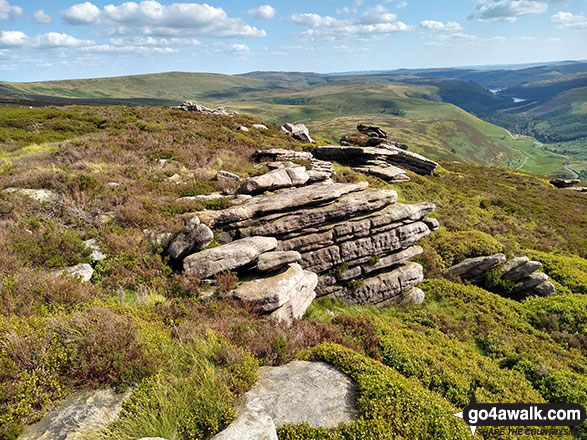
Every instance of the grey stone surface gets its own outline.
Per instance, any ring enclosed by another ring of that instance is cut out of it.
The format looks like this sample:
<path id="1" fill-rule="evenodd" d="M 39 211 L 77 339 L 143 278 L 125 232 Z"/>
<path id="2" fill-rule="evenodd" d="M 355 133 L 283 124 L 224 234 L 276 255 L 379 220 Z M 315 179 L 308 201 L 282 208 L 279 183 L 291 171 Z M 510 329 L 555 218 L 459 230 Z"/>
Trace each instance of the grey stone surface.
<path id="1" fill-rule="evenodd" d="M 130 396 L 131 391 L 121 394 L 117 394 L 111 389 L 101 389 L 101 390 L 85 392 L 73 395 L 68 398 L 59 406 L 50 412 L 38 422 L 25 428 L 24 433 L 18 438 L 22 440 L 84 440 L 94 435 L 108 424 L 116 419 L 120 411 L 123 401 Z"/>
<path id="2" fill-rule="evenodd" d="M 513 295 L 519 294 L 523 292 L 531 292 L 535 288 L 548 280 L 549 276 L 544 273 L 540 272 L 535 272 L 522 280 L 515 285 L 512 291 Z"/>
<path id="3" fill-rule="evenodd" d="M 246 179 L 238 189 L 237 193 L 248 194 L 256 194 L 268 191 L 274 191 L 278 189 L 304 185 L 310 179 L 304 167 L 296 166 L 294 167 L 275 169 L 265 174 Z"/>
<path id="4" fill-rule="evenodd" d="M 81 282 L 85 283 L 90 282 L 94 272 L 93 268 L 87 263 L 83 263 L 63 269 L 58 270 L 51 272 L 56 276 L 70 276 L 77 279 Z"/>
<path id="5" fill-rule="evenodd" d="M 447 269 L 452 273 L 470 281 L 477 282 L 481 281 L 487 273 L 500 264 L 506 262 L 506 256 L 501 253 L 489 256 L 484 256 L 473 258 L 469 258 Z"/>
<path id="6" fill-rule="evenodd" d="M 535 261 L 530 261 L 528 257 L 518 257 L 507 261 L 501 269 L 501 277 L 506 280 L 517 282 L 525 278 L 542 267 L 542 263 Z"/>
<path id="7" fill-rule="evenodd" d="M 184 270 L 193 274 L 200 279 L 204 279 L 224 271 L 235 269 L 256 261 L 260 254 L 274 250 L 277 245 L 277 240 L 272 237 L 251 237 L 232 242 L 218 247 L 207 249 L 195 254 L 190 255 L 184 259 Z"/>
<path id="8" fill-rule="evenodd" d="M 210 244 L 214 238 L 214 235 L 210 228 L 200 222 L 200 220 L 197 216 L 192 218 L 184 228 L 170 243 L 167 249 L 167 253 L 173 260 L 180 260 L 192 253 L 200 251 Z"/>
<path id="9" fill-rule="evenodd" d="M 537 296 L 547 296 L 552 294 L 556 292 L 556 289 L 554 285 L 549 281 L 545 281 L 534 288 L 534 291 Z"/>
<path id="10" fill-rule="evenodd" d="M 356 404 L 357 388 L 350 378 L 326 363 L 316 362 L 295 361 L 280 367 L 265 367 L 261 368 L 260 378 L 250 391 L 245 394 L 243 400 L 243 406 L 239 409 L 239 413 L 250 412 L 263 412 L 269 415 L 277 427 L 287 424 L 302 423 L 306 422 L 312 426 L 332 428 L 343 422 L 351 422 L 357 418 Z"/>
<path id="11" fill-rule="evenodd" d="M 297 263 L 301 262 L 301 254 L 296 251 L 275 251 L 273 252 L 268 252 L 260 255 L 257 263 L 257 267 L 260 272 L 271 272 L 281 268 L 291 263 Z"/>
<path id="12" fill-rule="evenodd" d="M 252 127 L 258 130 L 268 130 L 268 127 L 262 124 L 252 124 Z"/>
<path id="13" fill-rule="evenodd" d="M 550 182 L 552 185 L 558 188 L 567 188 L 581 183 L 581 179 L 552 179 Z"/>
<path id="14" fill-rule="evenodd" d="M 265 312 L 271 312 L 281 307 L 293 298 L 300 290 L 308 285 L 306 278 L 310 275 L 316 275 L 304 270 L 298 263 L 293 263 L 289 265 L 288 269 L 276 275 L 243 282 L 231 293 L 231 296 L 245 304 L 253 310 Z"/>
<path id="15" fill-rule="evenodd" d="M 425 299 L 425 293 L 421 289 L 417 288 L 413 288 L 407 292 L 404 292 L 400 301 L 400 305 L 406 306 L 415 305 L 419 305 L 423 303 Z"/>
<path id="16" fill-rule="evenodd" d="M 106 258 L 107 256 L 103 250 L 99 242 L 95 239 L 90 239 L 83 242 L 85 247 L 91 251 L 90 258 L 93 262 L 100 261 Z"/>
<path id="17" fill-rule="evenodd" d="M 368 166 L 354 167 L 355 170 L 360 172 L 378 177 L 388 182 L 393 183 L 398 183 L 411 181 L 404 170 L 398 167 L 391 165 L 386 166 Z"/>
<path id="18" fill-rule="evenodd" d="M 45 189 L 37 189 L 15 188 L 7 188 L 2 191 L 5 193 L 11 194 L 15 194 L 21 196 L 27 197 L 42 203 L 58 203 L 61 199 L 60 195 L 55 192 L 51 190 Z"/>
<path id="19" fill-rule="evenodd" d="M 239 415 L 225 430 L 214 436 L 211 440 L 278 440 L 275 424 L 269 415 L 261 411 L 247 411 Z"/>
<path id="20" fill-rule="evenodd" d="M 221 170 L 216 175 L 216 179 L 218 182 L 220 189 L 223 194 L 228 195 L 235 194 L 237 190 L 241 183 L 242 179 L 237 174 L 231 173 L 227 171 Z"/>
<path id="21" fill-rule="evenodd" d="M 314 143 L 314 141 L 311 137 L 308 129 L 305 125 L 301 123 L 295 124 L 290 123 L 286 123 L 281 127 L 283 131 L 292 135 L 294 138 L 307 143 Z"/>
<path id="22" fill-rule="evenodd" d="M 318 282 L 318 277 L 314 272 L 304 271 L 304 278 L 302 282 L 295 293 L 291 296 L 290 300 L 278 309 L 271 313 L 270 317 L 279 323 L 281 323 L 287 326 L 291 326 L 295 320 L 301 319 L 316 296 L 315 290 Z"/>
<path id="23" fill-rule="evenodd" d="M 198 214 L 203 223 L 215 227 L 263 216 L 270 214 L 332 202 L 345 194 L 363 190 L 369 185 L 366 181 L 356 183 L 315 184 L 297 188 L 283 190 L 267 196 L 255 197 L 239 206 L 232 207 L 222 211 L 204 211 Z"/>

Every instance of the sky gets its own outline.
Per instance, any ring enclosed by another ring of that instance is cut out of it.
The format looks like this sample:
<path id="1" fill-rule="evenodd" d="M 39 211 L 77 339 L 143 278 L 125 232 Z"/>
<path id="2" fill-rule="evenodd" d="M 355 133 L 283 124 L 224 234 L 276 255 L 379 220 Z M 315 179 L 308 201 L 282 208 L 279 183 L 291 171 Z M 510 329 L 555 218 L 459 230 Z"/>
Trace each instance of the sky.
<path id="1" fill-rule="evenodd" d="M 267 0 L 215 1 L 208 2 L 152 0 L 132 2 L 119 1 L 23 0 L 0 0 L 0 81 L 25 81 L 101 77 L 172 71 L 209 72 L 233 74 L 261 70 L 332 72 L 525 63 L 578 59 L 587 59 L 587 0 L 303 0 L 293 1 Z"/>

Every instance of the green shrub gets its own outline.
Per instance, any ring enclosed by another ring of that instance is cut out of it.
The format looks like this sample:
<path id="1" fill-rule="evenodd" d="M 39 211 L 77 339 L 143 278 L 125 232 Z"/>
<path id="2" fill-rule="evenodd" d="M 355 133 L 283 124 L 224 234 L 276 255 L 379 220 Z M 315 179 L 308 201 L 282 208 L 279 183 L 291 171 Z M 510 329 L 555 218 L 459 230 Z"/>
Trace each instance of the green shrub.
<path id="1" fill-rule="evenodd" d="M 555 280 L 572 291 L 574 293 L 587 294 L 587 260 L 576 255 L 568 256 L 552 253 L 548 253 L 536 251 L 530 251 L 528 255 L 533 258 L 543 263 L 543 271 Z"/>
<path id="2" fill-rule="evenodd" d="M 443 259 L 447 267 L 449 267 L 467 258 L 490 255 L 503 251 L 503 246 L 491 236 L 483 232 L 471 230 L 469 231 L 447 232 L 446 231 L 435 234 L 432 239 L 432 246 Z"/>

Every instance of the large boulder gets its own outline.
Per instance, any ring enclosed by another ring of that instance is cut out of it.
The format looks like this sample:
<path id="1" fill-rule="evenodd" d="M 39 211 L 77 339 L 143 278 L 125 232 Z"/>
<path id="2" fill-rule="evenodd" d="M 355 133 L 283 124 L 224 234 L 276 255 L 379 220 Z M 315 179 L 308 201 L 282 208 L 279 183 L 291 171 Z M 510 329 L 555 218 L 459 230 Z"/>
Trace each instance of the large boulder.
<path id="1" fill-rule="evenodd" d="M 200 222 L 199 218 L 195 215 L 187 224 L 184 228 L 170 243 L 167 249 L 167 253 L 173 260 L 180 261 L 189 254 L 200 251 L 209 245 L 214 240 L 214 234 L 210 228 Z"/>
<path id="2" fill-rule="evenodd" d="M 45 189 L 38 189 L 16 188 L 7 188 L 2 191 L 8 194 L 15 194 L 21 196 L 27 197 L 42 203 L 58 203 L 61 199 L 60 195 L 55 192 L 51 190 Z"/>
<path id="3" fill-rule="evenodd" d="M 554 284 L 549 281 L 545 281 L 534 288 L 534 291 L 537 296 L 541 296 L 541 297 L 550 295 L 556 292 L 556 288 L 555 288 Z"/>
<path id="4" fill-rule="evenodd" d="M 292 135 L 294 138 L 307 143 L 314 143 L 314 141 L 311 137 L 308 129 L 304 124 L 300 123 L 296 124 L 287 123 L 282 126 L 282 130 Z"/>
<path id="5" fill-rule="evenodd" d="M 531 294 L 533 289 L 547 281 L 550 278 L 545 273 L 539 272 L 535 272 L 522 280 L 515 285 L 512 291 L 512 295 L 527 294 L 525 293 Z"/>
<path id="6" fill-rule="evenodd" d="M 211 440 L 278 440 L 278 438 L 275 424 L 269 415 L 261 411 L 246 411 L 239 415 L 225 430 L 214 436 Z"/>
<path id="7" fill-rule="evenodd" d="M 333 367 L 325 363 L 316 362 L 295 361 L 280 367 L 261 367 L 260 378 L 250 391 L 243 396 L 243 406 L 239 409 L 239 413 L 250 412 L 262 412 L 270 416 L 277 427 L 289 424 L 307 423 L 312 426 L 330 428 L 336 427 L 342 422 L 350 423 L 358 417 L 356 408 L 357 388 L 350 378 Z"/>
<path id="8" fill-rule="evenodd" d="M 356 128 L 360 132 L 370 137 L 385 139 L 387 139 L 388 136 L 386 131 L 377 126 L 368 126 L 363 124 L 359 124 Z"/>
<path id="9" fill-rule="evenodd" d="M 380 164 L 382 165 L 375 165 L 354 167 L 355 170 L 361 172 L 365 174 L 369 174 L 391 183 L 399 183 L 411 181 L 409 177 L 404 170 L 398 167 L 392 165 L 384 164 L 386 165 Z"/>
<path id="10" fill-rule="evenodd" d="M 227 195 L 231 195 L 236 193 L 236 191 L 241 184 L 242 179 L 237 174 L 231 173 L 227 171 L 221 170 L 216 175 L 216 179 L 218 182 L 222 194 Z"/>
<path id="11" fill-rule="evenodd" d="M 70 276 L 79 280 L 80 282 L 85 283 L 90 282 L 94 272 L 92 266 L 86 263 L 76 265 L 55 271 L 51 273 L 55 276 Z"/>
<path id="12" fill-rule="evenodd" d="M 289 301 L 302 290 L 311 287 L 311 291 L 315 288 L 317 281 L 316 275 L 308 271 L 304 271 L 298 263 L 292 263 L 286 271 L 270 277 L 256 279 L 243 282 L 230 294 L 235 298 L 247 305 L 252 310 L 263 312 L 271 312 L 281 307 Z M 316 283 L 312 282 L 316 276 Z"/>
<path id="13" fill-rule="evenodd" d="M 99 242 L 95 239 L 89 239 L 83 242 L 85 246 L 90 252 L 90 260 L 94 262 L 100 261 L 106 258 L 107 256 Z"/>
<path id="14" fill-rule="evenodd" d="M 218 247 L 207 249 L 198 253 L 190 255 L 184 259 L 183 266 L 185 271 L 193 274 L 200 279 L 204 279 L 215 275 L 221 272 L 237 269 L 250 263 L 255 262 L 260 254 L 274 250 L 277 246 L 277 240 L 272 237 L 251 237 L 232 242 Z"/>
<path id="15" fill-rule="evenodd" d="M 94 438 L 99 431 L 117 418 L 122 408 L 122 403 L 130 396 L 131 391 L 121 394 L 117 394 L 111 389 L 103 389 L 99 390 L 83 392 L 71 396 L 56 408 L 48 413 L 38 422 L 25 428 L 24 432 L 18 439 L 23 440 L 83 440 L 89 438 Z"/>
<path id="16" fill-rule="evenodd" d="M 581 183 L 581 179 L 553 179 L 549 181 L 552 185 L 558 188 L 567 188 Z"/>
<path id="17" fill-rule="evenodd" d="M 448 271 L 465 279 L 475 282 L 479 282 L 483 280 L 489 271 L 496 267 L 500 264 L 505 263 L 507 259 L 505 255 L 501 253 L 489 256 L 484 256 L 473 258 L 469 258 L 449 268 Z"/>

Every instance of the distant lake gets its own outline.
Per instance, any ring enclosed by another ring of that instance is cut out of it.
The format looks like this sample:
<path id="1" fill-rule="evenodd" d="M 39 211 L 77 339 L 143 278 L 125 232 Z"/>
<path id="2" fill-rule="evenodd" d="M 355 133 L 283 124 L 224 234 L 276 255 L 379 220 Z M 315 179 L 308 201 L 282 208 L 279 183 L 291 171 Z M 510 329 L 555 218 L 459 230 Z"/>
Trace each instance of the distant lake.
<path id="1" fill-rule="evenodd" d="M 503 88 L 499 88 L 501 89 L 486 89 L 489 90 L 492 94 L 496 95 L 499 92 L 505 89 Z M 526 99 L 513 97 L 512 98 L 514 102 L 514 103 L 518 103 L 526 101 Z"/>

